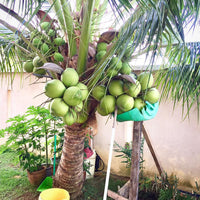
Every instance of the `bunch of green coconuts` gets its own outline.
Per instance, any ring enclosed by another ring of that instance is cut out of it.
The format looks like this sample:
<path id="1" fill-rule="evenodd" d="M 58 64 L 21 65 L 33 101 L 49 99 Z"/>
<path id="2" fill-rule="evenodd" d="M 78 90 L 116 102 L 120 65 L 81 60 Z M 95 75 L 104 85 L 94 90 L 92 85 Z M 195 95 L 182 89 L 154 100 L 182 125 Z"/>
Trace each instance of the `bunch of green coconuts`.
<path id="1" fill-rule="evenodd" d="M 30 40 L 31 45 L 37 49 L 42 55 L 42 57 L 46 60 L 50 62 L 55 62 L 59 63 L 64 61 L 64 57 L 62 55 L 59 51 L 59 47 L 63 45 L 65 45 L 65 40 L 61 37 L 59 37 L 57 31 L 51 28 L 51 23 L 49 22 L 42 22 L 40 25 L 41 29 L 41 33 L 37 30 L 36 30 L 31 33 Z M 42 59 L 38 55 L 31 59 L 26 61 L 23 65 L 24 70 L 29 73 L 33 73 L 36 75 L 45 75 L 46 71 L 43 69 L 37 69 L 42 66 L 43 66 L 44 63 Z"/>
<path id="2" fill-rule="evenodd" d="M 91 96 L 98 101 L 97 111 L 100 115 L 105 116 L 114 112 L 117 107 L 118 114 L 126 112 L 134 108 L 138 108 L 140 110 L 145 107 L 147 101 L 152 104 L 156 103 L 159 99 L 160 95 L 158 90 L 153 85 L 154 79 L 151 73 L 147 72 L 143 72 L 137 76 L 132 72 L 132 69 L 127 61 L 121 61 L 117 55 L 116 55 L 110 59 L 109 65 L 106 68 L 104 73 L 109 80 L 100 85 L 98 85 L 91 90 Z M 75 123 L 84 123 L 88 117 L 87 113 L 84 109 L 84 101 L 88 98 L 89 94 L 87 86 L 79 81 L 78 73 L 72 68 L 66 68 L 62 74 L 60 80 L 54 79 L 47 82 L 45 86 L 45 95 L 50 98 L 49 110 L 53 114 L 62 117 L 65 124 L 69 125 L 69 126 Z M 37 48 L 47 61 L 56 63 L 63 62 L 64 58 L 59 51 L 59 46 L 65 45 L 65 41 L 60 37 L 58 37 L 56 31 L 51 28 L 51 24 L 48 22 L 43 22 L 40 24 L 41 32 L 33 32 L 31 36 L 31 44 L 36 48 Z M 44 63 L 39 56 L 35 56 L 32 60 L 27 60 L 24 64 L 24 69 L 26 72 L 33 73 L 36 75 L 43 75 L 47 72 L 40 68 Z M 98 64 L 107 52 L 107 43 L 102 42 L 97 44 L 96 60 Z M 132 81 L 122 77 L 123 75 L 132 77 Z M 130 52 L 127 48 L 128 54 Z"/>
<path id="3" fill-rule="evenodd" d="M 71 68 L 66 68 L 63 72 L 61 76 L 61 80 L 55 79 L 48 81 L 45 86 L 45 93 L 50 99 L 49 109 L 52 114 L 56 116 L 59 116 L 63 118 L 63 122 L 69 126 L 75 123 L 84 123 L 87 119 L 88 118 L 87 114 L 84 110 L 84 101 L 87 99 L 88 95 L 88 89 L 86 85 L 80 82 L 79 83 L 79 78 L 78 74 L 75 69 Z"/>
<path id="4" fill-rule="evenodd" d="M 117 107 L 117 113 L 120 114 L 126 112 L 135 108 L 142 110 L 146 105 L 145 101 L 147 101 L 152 104 L 153 104 L 159 101 L 160 95 L 159 91 L 153 86 L 154 80 L 153 75 L 148 71 L 140 73 L 138 76 L 132 73 L 132 70 L 128 62 L 122 62 L 116 55 L 110 60 L 108 71 L 107 69 L 105 73 L 110 77 L 110 80 L 103 84 L 97 86 L 93 88 L 92 93 L 93 98 L 95 98 L 99 103 L 97 107 L 97 111 L 100 115 L 105 116 L 110 114 L 114 112 Z M 96 56 L 97 62 L 100 62 L 106 53 L 107 44 L 102 42 L 97 45 L 97 52 Z"/>

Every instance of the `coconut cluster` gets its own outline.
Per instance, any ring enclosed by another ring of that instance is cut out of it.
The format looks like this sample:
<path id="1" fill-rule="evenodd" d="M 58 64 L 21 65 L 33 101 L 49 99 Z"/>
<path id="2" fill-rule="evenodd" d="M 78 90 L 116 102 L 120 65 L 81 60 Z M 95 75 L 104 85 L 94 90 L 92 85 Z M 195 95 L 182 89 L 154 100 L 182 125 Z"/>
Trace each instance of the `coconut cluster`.
<path id="1" fill-rule="evenodd" d="M 61 76 L 61 80 L 55 79 L 48 81 L 45 85 L 45 93 L 47 97 L 51 98 L 51 101 L 49 105 L 49 109 L 50 111 L 53 115 L 62 117 L 65 124 L 69 125 L 69 126 L 75 123 L 84 123 L 87 119 L 87 115 L 84 111 L 83 109 L 84 105 L 84 102 L 88 96 L 88 89 L 86 85 L 80 82 L 79 83 L 79 78 L 78 74 L 75 69 L 71 68 L 66 68 L 62 74 Z"/>
<path id="2" fill-rule="evenodd" d="M 52 23 L 46 22 L 42 22 L 40 25 L 41 29 L 41 33 L 37 30 L 33 31 L 30 37 L 30 39 L 31 45 L 38 49 L 42 55 L 47 61 L 51 62 L 55 62 L 59 63 L 64 61 L 64 57 L 62 55 L 59 51 L 59 47 L 63 45 L 65 45 L 65 41 L 62 37 L 58 36 L 58 34 L 55 29 L 52 29 L 51 24 Z M 29 73 L 33 73 L 37 76 L 39 77 L 43 75 L 47 72 L 43 69 L 38 68 L 42 66 L 43 66 L 44 63 L 42 59 L 37 55 L 34 57 L 33 55 L 33 59 L 25 61 L 23 65 L 24 70 Z"/>
<path id="3" fill-rule="evenodd" d="M 158 90 L 154 86 L 153 88 L 154 79 L 152 74 L 148 72 L 143 72 L 137 76 L 133 77 L 134 74 L 131 74 L 125 78 L 121 76 L 116 76 L 112 78 L 110 82 L 103 85 L 99 85 L 93 88 L 92 93 L 93 98 L 95 98 L 99 103 L 97 107 L 97 111 L 100 115 L 105 116 L 110 114 L 114 112 L 117 107 L 118 114 L 120 114 L 136 108 L 141 111 L 146 105 L 145 100 L 152 104 L 158 102 L 160 95 Z"/>
<path id="4" fill-rule="evenodd" d="M 113 57 L 112 57 L 110 61 L 108 66 L 106 67 L 105 74 L 106 76 L 111 78 L 117 75 L 118 75 L 118 73 L 122 74 L 126 74 L 127 75 L 131 74 L 132 69 L 128 62 L 124 61 L 123 61 L 116 55 Z M 107 51 L 108 45 L 107 43 L 103 42 L 97 44 L 97 52 L 96 57 L 97 63 L 99 63 L 105 55 Z"/>

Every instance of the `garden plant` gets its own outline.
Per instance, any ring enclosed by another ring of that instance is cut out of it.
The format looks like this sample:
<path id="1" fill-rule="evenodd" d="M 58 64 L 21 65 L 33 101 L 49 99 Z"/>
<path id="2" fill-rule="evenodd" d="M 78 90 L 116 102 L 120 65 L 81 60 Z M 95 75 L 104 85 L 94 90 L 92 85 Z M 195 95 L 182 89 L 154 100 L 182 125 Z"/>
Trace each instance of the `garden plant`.
<path id="1" fill-rule="evenodd" d="M 186 107 L 187 116 L 194 102 L 199 110 L 199 51 L 198 43 L 185 43 L 184 26 L 195 27 L 199 19 L 199 1 L 185 0 L 175 1 L 171 0 L 145 1 L 141 0 L 135 1 L 122 0 L 118 1 L 112 0 L 107 1 L 89 0 L 84 1 L 52 0 L 46 1 L 40 0 L 12 1 L 8 0 L 0 4 L 0 9 L 6 12 L 21 24 L 15 27 L 4 20 L 0 19 L 3 29 L 0 40 L 0 62 L 2 75 L 9 73 L 12 81 L 16 72 L 27 72 L 46 82 L 44 90 L 51 113 L 57 116 L 61 116 L 65 125 L 65 133 L 61 159 L 55 177 L 54 186 L 64 188 L 70 192 L 71 199 L 77 199 L 83 186 L 83 159 L 84 139 L 89 127 L 95 127 L 96 120 L 95 115 L 96 110 L 103 116 L 112 115 L 117 105 L 119 114 L 131 110 L 134 106 L 135 98 L 140 97 L 140 106 L 147 100 L 155 103 L 160 96 L 156 87 L 160 84 L 162 93 L 161 97 L 173 97 L 175 103 L 183 101 L 183 111 Z M 144 73 L 146 77 L 145 82 L 141 76 L 134 73 L 134 66 L 130 65 L 140 55 L 145 55 L 148 63 Z M 106 17 L 105 13 L 109 5 L 115 17 L 115 23 L 110 30 L 101 31 L 101 24 Z M 167 59 L 166 63 L 157 70 L 156 82 L 152 82 L 152 72 L 156 59 L 163 54 Z M 126 91 L 135 86 L 134 91 L 141 87 L 141 92 L 134 93 Z M 116 95 L 110 85 L 116 83 L 115 87 L 119 88 Z M 104 94 L 99 97 L 95 95 L 95 90 L 99 86 L 98 94 Z M 149 91 L 154 93 L 147 99 Z M 125 108 L 121 102 L 125 102 Z M 122 84 L 127 86 L 121 88 Z"/>
<path id="2" fill-rule="evenodd" d="M 60 140 L 59 138 L 63 137 L 64 131 L 63 124 L 62 120 L 58 117 L 52 116 L 49 111 L 49 110 L 44 108 L 31 106 L 27 110 L 24 115 L 18 115 L 14 117 L 7 120 L 8 126 L 4 129 L 0 130 L 1 136 L 2 138 L 6 134 L 9 136 L 5 144 L 1 148 L 1 153 L 7 149 L 11 149 L 14 151 L 16 151 L 19 157 L 20 166 L 25 170 L 32 172 L 42 169 L 42 165 L 46 165 L 46 167 L 49 167 L 50 161 L 48 154 L 53 148 L 54 141 L 52 140 L 55 133 L 58 137 L 58 141 Z"/>

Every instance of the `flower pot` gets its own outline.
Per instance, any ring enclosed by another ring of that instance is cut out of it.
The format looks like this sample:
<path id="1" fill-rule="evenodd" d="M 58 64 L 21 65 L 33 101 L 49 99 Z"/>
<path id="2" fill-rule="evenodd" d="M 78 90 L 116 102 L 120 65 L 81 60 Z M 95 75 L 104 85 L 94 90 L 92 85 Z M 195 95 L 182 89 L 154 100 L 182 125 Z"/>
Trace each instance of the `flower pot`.
<path id="1" fill-rule="evenodd" d="M 54 166 L 50 165 L 46 168 L 46 176 L 52 176 L 53 174 L 53 167 Z"/>
<path id="2" fill-rule="evenodd" d="M 35 186 L 39 186 L 44 179 L 45 179 L 46 175 L 46 167 L 44 166 L 42 166 L 42 169 L 38 171 L 30 172 L 27 170 L 27 172 L 28 178 L 30 183 Z"/>

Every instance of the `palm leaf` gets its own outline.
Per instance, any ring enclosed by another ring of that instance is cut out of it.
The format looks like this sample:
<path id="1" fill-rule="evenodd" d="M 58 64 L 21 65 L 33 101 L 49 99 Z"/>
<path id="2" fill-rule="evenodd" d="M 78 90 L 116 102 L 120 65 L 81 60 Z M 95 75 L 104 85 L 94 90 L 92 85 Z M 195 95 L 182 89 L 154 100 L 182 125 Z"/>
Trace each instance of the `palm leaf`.
<path id="1" fill-rule="evenodd" d="M 176 45 L 171 51 L 169 57 L 169 61 L 165 70 L 158 71 L 158 75 L 157 84 L 161 85 L 162 91 L 162 98 L 168 98 L 172 97 L 175 106 L 177 102 L 182 102 L 182 112 L 184 115 L 189 117 L 190 110 L 193 108 L 194 102 L 198 111 L 199 109 L 199 103 L 198 99 L 200 95 L 200 89 L 199 85 L 200 81 L 199 66 L 199 59 L 200 43 L 187 43 L 186 46 L 183 44 Z M 199 118 L 199 111 L 198 116 Z"/>
<path id="2" fill-rule="evenodd" d="M 64 19 L 65 26 L 67 31 L 68 40 L 69 48 L 69 56 L 71 57 L 75 55 L 77 50 L 76 49 L 76 42 L 75 38 L 76 38 L 74 31 L 74 28 L 73 19 L 71 15 L 70 4 L 69 6 L 69 1 L 64 0 L 60 0 L 62 6 L 62 10 Z"/>
<path id="3" fill-rule="evenodd" d="M 88 0 L 84 6 L 83 11 L 84 14 L 83 19 L 83 23 L 81 29 L 80 43 L 79 48 L 78 56 L 77 71 L 79 75 L 80 75 L 85 72 L 86 68 L 87 58 L 88 54 L 89 40 L 90 42 L 91 25 L 93 12 L 94 2 L 96 1 L 92 0 Z"/>

